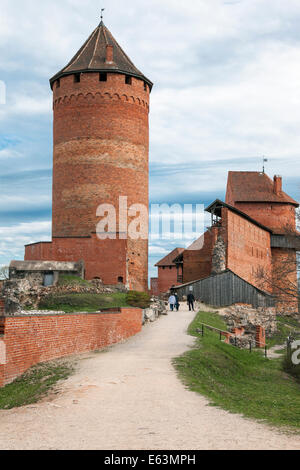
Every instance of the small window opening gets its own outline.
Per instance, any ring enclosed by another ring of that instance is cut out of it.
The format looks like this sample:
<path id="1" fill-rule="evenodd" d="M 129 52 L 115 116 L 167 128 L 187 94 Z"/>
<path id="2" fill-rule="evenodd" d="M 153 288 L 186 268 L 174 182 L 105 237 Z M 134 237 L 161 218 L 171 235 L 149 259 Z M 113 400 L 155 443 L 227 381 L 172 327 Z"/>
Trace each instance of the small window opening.
<path id="1" fill-rule="evenodd" d="M 102 82 L 106 82 L 107 80 L 107 73 L 103 72 L 104 73 L 100 73 L 99 76 L 99 81 Z"/>
<path id="2" fill-rule="evenodd" d="M 60 79 L 58 79 L 56 83 L 56 88 L 60 88 Z"/>
<path id="3" fill-rule="evenodd" d="M 80 73 L 78 73 L 74 75 L 74 83 L 79 83 L 81 79 Z"/>
<path id="4" fill-rule="evenodd" d="M 121 276 L 119 277 L 118 278 L 118 283 L 123 283 L 124 281 L 123 277 Z"/>
<path id="5" fill-rule="evenodd" d="M 50 273 L 45 273 L 44 276 L 44 280 L 43 284 L 45 287 L 52 286 L 54 283 L 54 273 L 52 272 L 48 272 Z"/>
<path id="6" fill-rule="evenodd" d="M 144 90 L 147 91 L 147 84 L 148 83 L 144 82 Z"/>
<path id="7" fill-rule="evenodd" d="M 133 84 L 132 83 L 132 77 L 128 76 L 125 76 L 125 83 L 129 85 Z"/>

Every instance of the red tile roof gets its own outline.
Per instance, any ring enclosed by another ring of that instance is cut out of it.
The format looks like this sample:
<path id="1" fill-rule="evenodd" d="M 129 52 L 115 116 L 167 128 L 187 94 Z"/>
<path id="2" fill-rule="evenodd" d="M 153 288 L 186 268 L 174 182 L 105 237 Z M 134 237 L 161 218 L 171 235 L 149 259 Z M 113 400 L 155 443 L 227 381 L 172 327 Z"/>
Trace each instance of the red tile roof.
<path id="1" fill-rule="evenodd" d="M 297 207 L 300 205 L 297 202 L 285 193 L 286 192 L 280 191 L 277 195 L 274 191 L 274 182 L 265 173 L 257 172 L 238 172 L 230 171 L 228 174 L 228 178 L 226 199 L 226 203 L 233 205 L 238 202 L 261 202 L 284 203 L 292 204 Z"/>
<path id="2" fill-rule="evenodd" d="M 184 250 L 184 248 L 175 248 L 175 249 L 162 259 L 155 265 L 156 267 L 169 266 L 175 266 L 174 259 L 181 254 Z"/>

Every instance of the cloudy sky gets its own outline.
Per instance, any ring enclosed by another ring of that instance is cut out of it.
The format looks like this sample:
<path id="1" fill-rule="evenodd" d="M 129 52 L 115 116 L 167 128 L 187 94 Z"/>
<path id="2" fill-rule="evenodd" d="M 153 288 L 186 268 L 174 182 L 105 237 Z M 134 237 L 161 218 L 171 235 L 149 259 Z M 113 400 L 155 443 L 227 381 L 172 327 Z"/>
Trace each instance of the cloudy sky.
<path id="1" fill-rule="evenodd" d="M 0 104 L 0 264 L 6 264 L 12 259 L 22 259 L 25 243 L 50 239 L 51 223 L 52 109 L 48 79 L 66 64 L 98 24 L 101 6 L 106 7 L 104 22 L 139 69 L 155 83 L 151 98 L 150 196 L 153 203 L 190 203 L 207 204 L 217 197 L 224 198 L 228 170 L 261 170 L 262 154 L 269 158 L 266 169 L 269 175 L 280 174 L 284 177 L 284 189 L 299 201 L 300 136 L 300 0 L 195 0 L 189 3 L 177 0 L 101 0 L 60 0 L 1 0 L 0 33 L 0 80 L 6 84 L 6 104 Z M 154 263 L 174 246 L 186 243 L 181 241 L 151 240 L 150 274 L 155 274 Z"/>

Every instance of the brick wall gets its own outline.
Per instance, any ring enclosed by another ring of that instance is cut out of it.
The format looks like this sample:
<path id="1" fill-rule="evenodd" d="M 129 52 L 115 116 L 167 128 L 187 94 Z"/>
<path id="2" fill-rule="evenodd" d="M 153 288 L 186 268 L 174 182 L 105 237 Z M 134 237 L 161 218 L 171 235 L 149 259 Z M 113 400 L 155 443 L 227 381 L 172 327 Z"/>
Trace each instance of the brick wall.
<path id="1" fill-rule="evenodd" d="M 227 268 L 231 270 L 248 282 L 261 289 L 261 281 L 257 279 L 257 269 L 262 268 L 270 277 L 272 270 L 272 261 L 270 241 L 270 233 L 262 229 L 244 218 L 225 208 L 222 211 L 222 224 L 225 229 L 226 226 L 227 258 Z M 270 286 L 265 286 L 265 290 L 271 290 Z"/>
<path id="2" fill-rule="evenodd" d="M 91 237 L 81 238 L 54 238 L 52 243 L 39 243 L 31 245 L 25 247 L 25 260 L 39 260 L 72 261 L 78 261 L 83 260 L 85 264 L 85 279 L 90 280 L 96 278 L 102 279 L 105 284 L 117 284 L 120 276 L 126 283 L 126 264 L 127 244 L 127 240 L 99 240 L 94 233 Z"/>
<path id="3" fill-rule="evenodd" d="M 215 241 L 215 235 L 214 231 L 206 231 L 203 236 L 199 240 L 202 249 L 191 249 L 183 251 L 183 284 L 194 280 L 199 280 L 204 278 L 210 276 L 212 268 L 212 254 Z"/>
<path id="4" fill-rule="evenodd" d="M 257 221 L 273 230 L 276 233 L 284 233 L 287 229 L 295 230 L 296 226 L 295 217 L 295 208 L 292 204 L 271 203 L 265 202 L 258 203 L 245 202 L 241 203 L 236 203 L 234 204 L 236 208 L 244 212 Z"/>
<path id="5" fill-rule="evenodd" d="M 263 348 L 261 347 L 265 347 L 266 343 L 266 336 L 265 329 L 261 326 L 258 325 L 256 328 L 256 347 Z"/>
<path id="6" fill-rule="evenodd" d="M 101 349 L 130 337 L 141 331 L 142 325 L 142 310 L 137 308 L 123 308 L 103 313 L 87 314 L 43 315 L 28 315 L 9 317 L 5 317 L 5 335 L 0 337 L 0 370 L 0 386 L 6 385 L 35 364 L 75 354 Z M 5 355 L 5 361 L 2 360 Z"/>
<path id="7" fill-rule="evenodd" d="M 0 296 L 0 318 L 3 314 L 4 315 L 5 302 L 3 297 Z"/>
<path id="8" fill-rule="evenodd" d="M 164 293 L 168 292 L 171 287 L 180 284 L 177 280 L 177 270 L 176 266 L 159 266 L 158 269 L 158 290 L 160 293 Z"/>

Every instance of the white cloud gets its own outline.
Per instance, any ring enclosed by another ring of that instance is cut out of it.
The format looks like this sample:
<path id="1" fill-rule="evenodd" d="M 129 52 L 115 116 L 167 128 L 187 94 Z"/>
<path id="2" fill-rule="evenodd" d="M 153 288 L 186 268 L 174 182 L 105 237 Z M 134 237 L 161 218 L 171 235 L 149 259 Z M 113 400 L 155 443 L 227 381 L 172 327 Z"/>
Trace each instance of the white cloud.
<path id="1" fill-rule="evenodd" d="M 186 9 L 180 0 L 133 0 L 129 3 L 118 0 L 103 0 L 106 24 L 133 61 L 155 84 L 151 97 L 150 162 L 156 166 L 151 181 L 151 197 L 160 203 L 166 200 L 202 202 L 198 198 L 220 196 L 225 192 L 227 170 L 260 170 L 262 154 L 268 156 L 267 172 L 284 175 L 286 182 L 299 175 L 300 121 L 300 0 L 245 0 L 241 1 L 199 0 L 191 2 Z M 7 104 L 0 107 L 1 133 L 20 137 L 22 150 L 10 146 L 0 147 L 1 166 L 5 161 L 6 173 L 13 173 L 19 169 L 51 168 L 51 94 L 48 79 L 67 63 L 97 25 L 101 9 L 91 0 L 66 0 L 62 2 L 27 0 L 1 0 L 0 39 L 2 46 L 0 66 L 7 89 Z M 49 206 L 50 190 L 45 194 L 41 184 L 36 186 L 13 187 L 2 194 L 2 208 L 12 209 L 19 206 L 25 210 L 43 204 Z M 168 250 L 173 244 L 169 244 L 159 249 Z M 39 233 L 31 232 L 34 239 Z"/>
<path id="2" fill-rule="evenodd" d="M 24 245 L 40 241 L 49 241 L 51 238 L 51 221 L 46 221 L 44 222 L 40 222 L 22 223 L 11 226 L 0 226 L 0 264 L 9 264 L 11 259 L 22 259 L 24 256 Z"/>

